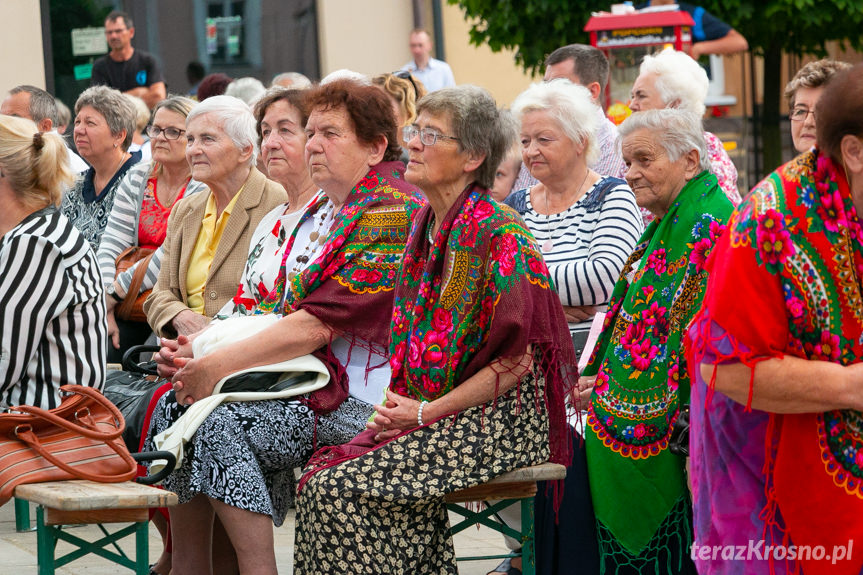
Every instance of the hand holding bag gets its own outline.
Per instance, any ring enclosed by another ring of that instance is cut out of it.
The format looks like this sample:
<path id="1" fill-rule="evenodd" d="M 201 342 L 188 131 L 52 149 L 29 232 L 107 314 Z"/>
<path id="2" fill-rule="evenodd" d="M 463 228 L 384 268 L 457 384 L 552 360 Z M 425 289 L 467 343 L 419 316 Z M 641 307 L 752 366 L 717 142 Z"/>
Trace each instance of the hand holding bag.
<path id="1" fill-rule="evenodd" d="M 121 437 L 124 426 L 123 417 L 114 405 L 93 388 L 75 385 L 60 387 L 65 396 L 57 408 L 49 410 L 23 405 L 10 408 L 8 413 L 0 413 L 0 506 L 12 497 L 16 485 L 68 479 L 83 479 L 106 483 L 125 482 L 136 476 L 136 464 L 126 448 Z"/>
<path id="2" fill-rule="evenodd" d="M 135 269 L 126 297 L 115 309 L 117 318 L 128 321 L 147 322 L 147 317 L 143 310 L 143 305 L 152 290 L 148 290 L 142 293 L 138 293 L 145 277 L 154 250 L 133 246 L 126 249 L 118 255 L 115 261 L 116 267 L 115 277 L 129 269 L 138 262 L 140 262 Z"/>

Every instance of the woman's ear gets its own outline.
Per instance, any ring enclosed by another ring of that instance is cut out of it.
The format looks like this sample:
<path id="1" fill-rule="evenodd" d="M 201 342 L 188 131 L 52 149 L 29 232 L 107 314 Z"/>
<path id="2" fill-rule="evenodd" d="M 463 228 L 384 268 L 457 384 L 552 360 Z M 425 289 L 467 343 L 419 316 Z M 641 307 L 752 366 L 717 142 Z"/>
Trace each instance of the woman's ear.
<path id="1" fill-rule="evenodd" d="M 472 172 L 479 168 L 482 164 L 486 157 L 486 153 L 482 152 L 483 153 L 476 151 L 468 153 L 468 158 L 464 167 L 464 172 L 467 173 Z"/>
<path id="2" fill-rule="evenodd" d="M 700 155 L 698 149 L 693 149 L 682 156 L 685 163 L 684 175 L 687 182 L 702 172 L 701 171 L 700 166 Z"/>
<path id="3" fill-rule="evenodd" d="M 383 159 L 389 144 L 387 138 L 382 135 L 368 145 L 369 159 L 369 166 L 373 166 L 383 161 Z"/>

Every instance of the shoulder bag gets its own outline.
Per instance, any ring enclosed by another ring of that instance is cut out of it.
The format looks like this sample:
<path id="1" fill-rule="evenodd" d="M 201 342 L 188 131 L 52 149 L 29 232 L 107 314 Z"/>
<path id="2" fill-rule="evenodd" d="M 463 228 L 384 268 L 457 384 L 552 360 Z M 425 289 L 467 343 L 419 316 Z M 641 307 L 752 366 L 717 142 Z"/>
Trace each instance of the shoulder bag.
<path id="1" fill-rule="evenodd" d="M 136 463 L 129 453 L 121 437 L 124 427 L 124 420 L 119 410 L 98 391 L 93 388 L 75 385 L 67 385 L 60 388 L 64 396 L 59 406 L 50 410 L 24 405 L 9 408 L 8 412 L 0 413 L 0 506 L 12 497 L 17 485 L 69 479 L 83 479 L 106 483 L 117 483 L 133 479 L 136 474 Z"/>
<path id="2" fill-rule="evenodd" d="M 115 260 L 116 268 L 115 276 L 127 270 L 140 261 L 134 272 L 126 297 L 115 309 L 117 318 L 129 321 L 146 322 L 147 318 L 142 306 L 152 290 L 148 290 L 142 293 L 138 294 L 145 277 L 154 250 L 135 246 L 131 246 L 119 254 Z"/>

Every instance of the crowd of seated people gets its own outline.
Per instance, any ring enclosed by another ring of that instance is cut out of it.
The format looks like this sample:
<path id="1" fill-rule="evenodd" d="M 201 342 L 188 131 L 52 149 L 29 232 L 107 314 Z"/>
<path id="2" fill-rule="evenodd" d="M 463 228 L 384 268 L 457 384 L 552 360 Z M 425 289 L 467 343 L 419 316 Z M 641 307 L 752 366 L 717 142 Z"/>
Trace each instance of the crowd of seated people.
<path id="1" fill-rule="evenodd" d="M 548 56 L 545 80 L 526 87 L 513 102 L 497 102 L 485 88 L 464 84 L 430 91 L 408 70 L 367 77 L 344 70 L 317 84 L 297 74 L 279 74 L 269 89 L 253 78 L 203 77 L 194 99 L 170 94 L 150 109 L 107 85 L 87 88 L 75 102 L 71 128 L 74 153 L 58 131 L 58 105 L 46 91 L 22 85 L 9 92 L 0 109 L 0 405 L 57 406 L 64 383 L 103 388 L 108 370 L 132 346 L 156 341 L 160 386 L 142 431 L 144 449 L 179 449 L 181 462 L 163 483 L 180 498 L 158 523 L 166 544 L 152 574 L 276 574 L 273 532 L 296 506 L 295 573 L 458 573 L 444 497 L 514 470 L 550 461 L 566 465 L 567 479 L 537 493 L 537 573 L 566 573 L 576 561 L 585 573 L 733 573 L 729 563 L 694 550 L 759 541 L 833 549 L 863 532 L 863 386 L 863 221 L 863 67 L 825 59 L 805 65 L 785 87 L 795 157 L 746 194 L 722 143 L 702 126 L 708 77 L 691 55 L 669 49 L 645 57 L 632 89 L 631 116 L 614 127 L 597 104 L 608 80 L 608 63 L 597 49 L 573 44 Z M 860 573 L 863 557 L 850 555 L 839 567 L 809 556 L 745 561 L 744 573 Z M 238 396 L 222 389 L 237 374 L 316 372 L 321 385 L 297 393 L 271 386 Z M 142 296 L 145 321 L 121 319 L 118 309 Z M 117 259 L 130 248 L 150 255 L 124 272 Z M 521 559 L 513 556 L 491 573 L 521 573 Z M 500 520 L 517 526 L 519 519 L 504 509 Z"/>

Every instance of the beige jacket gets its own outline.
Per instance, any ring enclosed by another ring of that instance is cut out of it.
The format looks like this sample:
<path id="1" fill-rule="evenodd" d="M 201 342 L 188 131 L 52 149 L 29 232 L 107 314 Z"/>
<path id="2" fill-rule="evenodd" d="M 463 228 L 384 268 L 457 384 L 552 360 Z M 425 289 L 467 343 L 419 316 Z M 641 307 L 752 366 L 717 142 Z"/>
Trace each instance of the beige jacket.
<path id="1" fill-rule="evenodd" d="M 262 217 L 277 206 L 287 201 L 287 194 L 281 185 L 268 179 L 259 171 L 253 167 L 241 195 L 232 211 L 214 256 L 204 288 L 205 316 L 212 317 L 234 296 L 246 263 L 251 237 Z M 164 253 L 158 281 L 143 307 L 150 325 L 157 334 L 166 337 L 177 337 L 171 321 L 178 314 L 188 308 L 186 280 L 189 261 L 194 248 L 211 192 L 204 191 L 181 200 L 174 208 L 169 217 L 166 239 L 163 244 Z"/>

